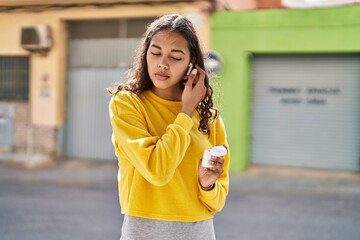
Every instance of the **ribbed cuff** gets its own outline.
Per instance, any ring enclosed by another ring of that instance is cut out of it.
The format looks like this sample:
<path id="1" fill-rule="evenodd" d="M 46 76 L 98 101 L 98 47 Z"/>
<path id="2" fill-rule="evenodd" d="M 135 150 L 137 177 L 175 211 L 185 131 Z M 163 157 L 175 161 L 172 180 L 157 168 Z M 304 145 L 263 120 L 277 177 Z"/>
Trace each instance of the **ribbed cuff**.
<path id="1" fill-rule="evenodd" d="M 203 199 L 209 200 L 213 200 L 217 195 L 217 186 L 219 184 L 216 180 L 214 188 L 212 190 L 208 191 L 202 189 L 200 183 L 199 184 L 200 189 L 201 193 L 200 194 L 202 195 Z"/>

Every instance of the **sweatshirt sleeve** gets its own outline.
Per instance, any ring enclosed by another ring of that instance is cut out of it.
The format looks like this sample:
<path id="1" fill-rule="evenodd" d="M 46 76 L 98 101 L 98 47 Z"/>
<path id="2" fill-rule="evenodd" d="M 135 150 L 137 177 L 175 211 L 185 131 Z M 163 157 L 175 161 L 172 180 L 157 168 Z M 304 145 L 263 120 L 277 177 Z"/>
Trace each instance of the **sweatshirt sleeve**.
<path id="1" fill-rule="evenodd" d="M 222 120 L 220 117 L 216 120 L 215 127 L 215 146 L 224 145 L 228 146 L 228 151 L 224 158 L 224 171 L 217 181 L 216 180 L 214 189 L 209 191 L 205 191 L 201 189 L 199 184 L 200 191 L 199 189 L 199 197 L 202 202 L 210 211 L 215 212 L 221 211 L 225 204 L 226 198 L 228 194 L 229 190 L 229 174 L 230 154 L 230 150 L 227 141 L 225 128 Z"/>
<path id="2" fill-rule="evenodd" d="M 110 114 L 110 119 L 113 131 L 113 144 L 118 150 L 135 168 L 147 181 L 156 186 L 163 186 L 171 180 L 178 166 L 182 160 L 190 143 L 190 131 L 193 125 L 193 121 L 189 116 L 184 113 L 179 113 L 174 122 L 168 125 L 165 133 L 161 136 L 153 136 L 148 132 L 146 123 L 141 113 L 137 108 L 136 96 L 131 96 L 130 93 L 118 93 L 112 97 L 109 108 Z"/>

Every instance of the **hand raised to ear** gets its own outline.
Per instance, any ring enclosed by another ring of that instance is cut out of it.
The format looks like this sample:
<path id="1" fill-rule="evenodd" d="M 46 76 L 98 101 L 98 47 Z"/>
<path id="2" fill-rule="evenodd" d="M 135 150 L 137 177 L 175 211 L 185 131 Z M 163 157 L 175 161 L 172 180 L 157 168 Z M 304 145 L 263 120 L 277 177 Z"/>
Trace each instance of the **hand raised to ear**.
<path id="1" fill-rule="evenodd" d="M 206 94 L 206 88 L 204 83 L 206 74 L 204 70 L 202 69 L 197 65 L 195 65 L 195 69 L 192 70 L 185 85 L 184 92 L 183 90 L 182 97 L 182 112 L 186 113 L 187 114 L 191 117 L 192 117 L 195 110 L 198 105 L 204 98 Z"/>

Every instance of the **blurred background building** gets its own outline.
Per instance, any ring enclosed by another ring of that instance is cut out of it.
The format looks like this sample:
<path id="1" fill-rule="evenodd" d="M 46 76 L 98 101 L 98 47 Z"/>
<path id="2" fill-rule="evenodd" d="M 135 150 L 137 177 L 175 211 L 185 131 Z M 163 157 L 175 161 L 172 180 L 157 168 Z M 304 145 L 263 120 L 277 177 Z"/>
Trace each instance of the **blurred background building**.
<path id="1" fill-rule="evenodd" d="M 108 105 L 109 98 L 104 89 L 124 80 L 126 71 L 131 67 L 133 55 L 147 24 L 157 17 L 166 13 L 179 12 L 192 19 L 205 45 L 209 44 L 209 16 L 212 5 L 209 1 L 122 1 L 109 0 L 101 1 L 79 0 L 77 1 L 0 1 L 0 27 L 1 31 L 0 46 L 0 112 L 1 122 L 0 131 L 1 159 L 23 159 L 27 161 L 33 161 L 60 156 L 82 158 L 115 160 L 114 152 L 111 142 L 111 130 L 108 117 Z"/>
<path id="2" fill-rule="evenodd" d="M 231 170 L 236 171 L 244 170 L 251 164 L 303 167 L 356 171 L 360 170 L 360 20 L 360 6 L 357 1 L 343 0 L 253 0 L 233 1 L 229 0 L 207 1 L 203 0 L 163 1 L 69 0 L 58 2 L 54 1 L 28 0 L 6 1 L 0 0 L 0 160 L 13 160 L 36 161 L 64 157 L 108 160 L 113 161 L 115 157 L 111 141 L 111 129 L 108 118 L 108 97 L 104 89 L 124 80 L 126 72 L 131 66 L 133 55 L 147 24 L 160 15 L 176 12 L 187 16 L 194 24 L 206 49 L 211 49 L 219 55 L 223 61 L 216 85 L 221 96 L 218 101 L 227 129 L 232 155 Z"/>
<path id="3" fill-rule="evenodd" d="M 253 11 L 225 11 L 217 12 L 212 15 L 211 36 L 212 47 L 222 55 L 224 63 L 220 76 L 222 88 L 222 114 L 225 120 L 232 152 L 232 170 L 241 170 L 252 164 L 262 164 L 276 166 L 290 166 L 355 171 L 360 171 L 360 17 L 360 5 L 352 1 L 327 1 L 283 0 L 281 9 L 264 9 Z M 279 8 L 279 2 L 274 1 L 272 6 Z M 257 1 L 266 3 L 270 1 Z"/>

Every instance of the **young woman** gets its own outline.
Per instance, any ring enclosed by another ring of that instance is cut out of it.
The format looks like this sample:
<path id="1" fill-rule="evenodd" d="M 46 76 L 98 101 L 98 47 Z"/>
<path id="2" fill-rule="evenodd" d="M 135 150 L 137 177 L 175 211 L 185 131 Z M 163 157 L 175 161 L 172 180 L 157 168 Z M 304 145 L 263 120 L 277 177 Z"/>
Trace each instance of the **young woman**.
<path id="1" fill-rule="evenodd" d="M 229 178 L 228 180 L 229 152 L 223 157 L 211 157 L 211 167 L 205 168 L 200 164 L 204 150 L 221 145 L 227 146 L 225 129 L 217 110 L 213 108 L 212 91 L 204 66 L 203 56 L 194 27 L 189 20 L 178 14 L 161 16 L 148 27 L 135 59 L 129 82 L 118 86 L 112 97 L 110 104 L 110 117 L 113 130 L 113 142 L 119 165 L 118 186 L 121 209 L 124 216 L 121 240 L 163 239 L 170 240 L 182 239 L 201 240 L 215 239 L 213 220 L 214 214 L 223 208 L 228 191 Z"/>

